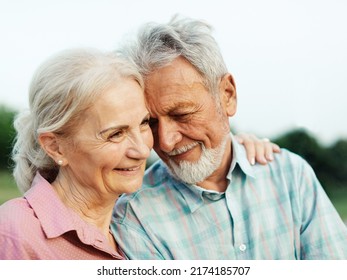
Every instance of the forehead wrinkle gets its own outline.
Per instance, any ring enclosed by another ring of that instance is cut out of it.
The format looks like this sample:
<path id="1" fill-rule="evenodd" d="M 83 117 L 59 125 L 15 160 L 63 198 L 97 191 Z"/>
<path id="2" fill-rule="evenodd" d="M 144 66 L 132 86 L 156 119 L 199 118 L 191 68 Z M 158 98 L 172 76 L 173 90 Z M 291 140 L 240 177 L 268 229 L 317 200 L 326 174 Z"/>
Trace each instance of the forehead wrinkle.
<path id="1" fill-rule="evenodd" d="M 191 108 L 196 106 L 196 103 L 188 100 L 186 101 L 177 101 L 167 105 L 168 106 L 163 106 L 163 111 L 167 112 L 171 112 L 177 109 L 182 109 Z"/>

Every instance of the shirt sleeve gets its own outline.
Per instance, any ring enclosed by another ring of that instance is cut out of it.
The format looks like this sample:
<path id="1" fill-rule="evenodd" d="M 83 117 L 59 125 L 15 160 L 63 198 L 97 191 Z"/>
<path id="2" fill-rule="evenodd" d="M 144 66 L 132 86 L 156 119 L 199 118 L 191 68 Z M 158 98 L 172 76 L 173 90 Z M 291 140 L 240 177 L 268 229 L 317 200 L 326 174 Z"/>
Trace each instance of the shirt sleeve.
<path id="1" fill-rule="evenodd" d="M 300 259 L 321 260 L 347 259 L 347 228 L 319 182 L 312 168 L 303 160 L 299 182 L 299 191 L 301 210 L 300 248 Z"/>
<path id="2" fill-rule="evenodd" d="M 0 260 L 27 260 L 34 259 L 35 254 L 34 253 L 35 249 L 31 247 L 31 245 L 24 241 L 18 240 L 15 238 L 10 237 L 5 234 L 0 234 Z"/>
<path id="3" fill-rule="evenodd" d="M 120 248 L 128 259 L 135 260 L 161 260 L 165 259 L 156 246 L 154 241 L 150 239 L 141 226 L 140 222 L 135 225 L 129 225 L 124 223 L 114 222 L 111 225 L 111 229 L 115 237 Z"/>

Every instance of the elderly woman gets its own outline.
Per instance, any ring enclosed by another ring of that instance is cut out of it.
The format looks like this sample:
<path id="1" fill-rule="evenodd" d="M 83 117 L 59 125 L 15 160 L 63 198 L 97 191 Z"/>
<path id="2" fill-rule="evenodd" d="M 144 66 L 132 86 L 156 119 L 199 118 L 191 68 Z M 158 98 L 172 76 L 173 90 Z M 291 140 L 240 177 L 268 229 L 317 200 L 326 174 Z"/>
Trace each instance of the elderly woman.
<path id="1" fill-rule="evenodd" d="M 152 132 L 149 126 L 149 114 L 144 101 L 142 77 L 133 64 L 114 55 L 92 50 L 68 50 L 60 53 L 52 57 L 39 67 L 32 81 L 29 96 L 30 111 L 19 114 L 15 121 L 17 136 L 13 152 L 13 158 L 15 163 L 14 176 L 19 189 L 24 193 L 23 197 L 11 200 L 0 207 L 0 259 L 124 259 L 110 230 L 112 210 L 120 194 L 133 192 L 141 186 L 146 162 L 153 144 Z M 277 147 L 265 141 L 260 141 L 248 135 L 243 135 L 242 140 L 252 155 L 260 159 Z"/>
<path id="2" fill-rule="evenodd" d="M 18 133 L 13 154 L 15 163 L 14 176 L 19 188 L 25 193 L 23 198 L 14 199 L 1 207 L 0 214 L 1 234 L 0 232 L 1 259 L 123 259 L 109 228 L 112 211 L 116 200 L 123 193 L 133 192 L 141 186 L 146 160 L 154 143 L 149 125 L 149 114 L 146 108 L 143 95 L 143 81 L 135 67 L 129 63 L 111 55 L 89 50 L 71 50 L 52 57 L 38 69 L 32 81 L 30 92 L 30 111 L 22 114 L 15 120 L 15 126 Z"/>

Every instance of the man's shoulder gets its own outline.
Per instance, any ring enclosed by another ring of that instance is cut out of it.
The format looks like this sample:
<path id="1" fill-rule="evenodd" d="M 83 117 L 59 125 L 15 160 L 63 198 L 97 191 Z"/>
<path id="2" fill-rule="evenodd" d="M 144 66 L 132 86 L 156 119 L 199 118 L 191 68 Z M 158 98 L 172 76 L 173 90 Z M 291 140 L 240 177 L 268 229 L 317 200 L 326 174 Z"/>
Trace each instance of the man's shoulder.
<path id="1" fill-rule="evenodd" d="M 276 166 L 280 168 L 291 170 L 301 171 L 302 169 L 311 168 L 307 161 L 301 156 L 284 148 L 282 148 L 280 153 L 274 155 L 274 166 Z"/>
<path id="2" fill-rule="evenodd" d="M 284 148 L 281 148 L 281 152 L 280 153 L 276 153 L 274 154 L 275 162 L 280 165 L 291 165 L 295 166 L 298 165 L 307 164 L 306 160 L 304 158 L 297 154 L 291 151 Z"/>
<path id="3" fill-rule="evenodd" d="M 259 164 L 255 164 L 252 168 L 255 177 L 259 180 L 262 178 L 268 180 L 285 180 L 292 183 L 301 177 L 305 174 L 311 176 L 314 172 L 312 168 L 303 157 L 286 149 L 282 148 L 280 153 L 274 154 L 274 159 L 265 165 Z"/>
<path id="4" fill-rule="evenodd" d="M 286 182 L 286 185 L 291 186 L 297 188 L 297 184 L 301 182 L 303 177 L 310 178 L 314 180 L 316 176 L 312 168 L 306 160 L 301 156 L 286 149 L 281 149 L 281 153 L 274 154 L 274 159 L 270 162 L 265 165 L 257 164 L 253 167 L 255 177 L 259 180 L 264 180 L 268 181 L 270 180 L 274 180 L 274 182 Z"/>

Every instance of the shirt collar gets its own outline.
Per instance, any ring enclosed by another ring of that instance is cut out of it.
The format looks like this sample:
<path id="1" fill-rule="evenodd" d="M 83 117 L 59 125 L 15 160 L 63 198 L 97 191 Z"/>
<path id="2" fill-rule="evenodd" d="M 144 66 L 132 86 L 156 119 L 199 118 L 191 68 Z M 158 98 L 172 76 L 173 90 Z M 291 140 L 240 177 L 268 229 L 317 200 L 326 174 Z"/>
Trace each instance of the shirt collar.
<path id="1" fill-rule="evenodd" d="M 36 176 L 35 176 L 31 187 L 24 195 L 41 224 L 43 230 L 47 238 L 54 238 L 60 236 L 69 231 L 76 231 L 79 239 L 86 244 L 92 244 L 98 241 L 102 241 L 105 237 L 97 230 L 90 226 L 80 218 L 78 214 L 71 209 L 65 206 L 58 196 L 50 183 L 37 172 Z"/>
<path id="2" fill-rule="evenodd" d="M 243 145 L 240 144 L 230 132 L 231 141 L 232 139 L 233 155 L 232 160 L 227 177 L 227 179 L 231 180 L 232 174 L 235 169 L 236 165 L 237 164 L 238 164 L 242 171 L 248 176 L 255 178 L 255 176 L 254 171 L 252 166 L 249 162 L 246 155 L 246 151 Z"/>
<path id="3" fill-rule="evenodd" d="M 111 255 L 119 259 L 123 259 L 124 256 L 113 250 L 108 244 L 107 238 L 94 226 L 87 223 L 72 209 L 65 206 L 57 194 L 54 190 L 52 185 L 37 172 L 36 176 L 34 178 L 31 188 L 25 193 L 24 197 L 25 197 L 35 213 L 47 238 L 55 238 L 61 236 L 65 233 L 71 231 L 75 231 L 80 241 L 85 244 L 94 246 Z"/>
<path id="4" fill-rule="evenodd" d="M 195 211 L 204 204 L 204 199 L 218 200 L 224 197 L 226 193 L 222 193 L 215 191 L 207 190 L 195 185 L 189 185 L 175 179 L 174 180 L 174 185 L 184 198 L 191 212 Z M 247 176 L 255 177 L 252 167 L 248 161 L 246 156 L 246 152 L 243 145 L 239 144 L 233 135 L 230 133 L 231 141 L 232 139 L 233 155 L 232 160 L 227 177 L 230 183 L 232 180 L 232 175 L 237 165 L 239 166 L 243 173 Z"/>
<path id="5" fill-rule="evenodd" d="M 55 192 L 51 184 L 47 181 L 38 173 L 37 173 L 33 181 L 31 188 L 24 195 L 30 205 L 33 209 L 37 217 L 41 224 L 43 230 L 48 238 L 53 238 L 61 235 L 68 231 L 76 229 L 75 222 L 73 218 L 75 214 L 64 205 Z"/>

